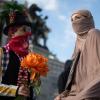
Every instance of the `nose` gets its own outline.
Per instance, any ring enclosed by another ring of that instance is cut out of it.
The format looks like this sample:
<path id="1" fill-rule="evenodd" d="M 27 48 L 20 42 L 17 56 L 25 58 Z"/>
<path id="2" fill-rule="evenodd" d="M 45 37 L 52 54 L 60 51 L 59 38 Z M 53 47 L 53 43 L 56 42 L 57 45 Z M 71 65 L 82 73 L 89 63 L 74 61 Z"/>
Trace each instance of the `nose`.
<path id="1" fill-rule="evenodd" d="M 31 32 L 31 27 L 24 25 L 23 24 L 23 28 L 22 26 L 24 32 Z"/>
<path id="2" fill-rule="evenodd" d="M 29 43 L 28 42 L 24 42 L 23 44 L 23 48 L 26 49 L 28 49 L 29 45 Z"/>

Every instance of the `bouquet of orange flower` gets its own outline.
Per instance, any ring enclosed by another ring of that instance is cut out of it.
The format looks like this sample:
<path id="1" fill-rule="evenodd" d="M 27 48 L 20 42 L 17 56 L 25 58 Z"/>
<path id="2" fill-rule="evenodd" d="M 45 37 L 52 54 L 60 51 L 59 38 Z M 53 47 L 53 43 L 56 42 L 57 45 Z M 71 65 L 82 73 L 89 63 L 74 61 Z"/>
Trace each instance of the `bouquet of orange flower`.
<path id="1" fill-rule="evenodd" d="M 46 76 L 48 71 L 48 66 L 47 65 L 48 59 L 46 58 L 42 55 L 35 53 L 31 53 L 33 52 L 29 53 L 26 57 L 24 57 L 21 62 L 21 67 L 26 68 L 29 70 L 30 74 L 31 75 L 30 80 L 36 81 L 37 80 L 35 76 L 38 74 L 41 76 Z"/>
<path id="2" fill-rule="evenodd" d="M 42 55 L 35 53 L 31 53 L 33 52 L 30 53 L 25 57 L 21 60 L 21 68 L 24 70 L 28 70 L 28 71 L 30 75 L 30 84 L 29 85 L 34 87 L 36 92 L 37 92 L 38 95 L 40 91 L 41 90 L 37 87 L 40 86 L 40 76 L 46 76 L 48 71 L 48 66 L 47 65 L 48 59 L 46 58 Z M 28 83 L 26 82 L 28 81 L 24 82 L 23 81 L 23 78 L 19 79 L 22 81 L 22 83 Z M 19 100 L 21 99 L 17 99 L 15 100 Z"/>

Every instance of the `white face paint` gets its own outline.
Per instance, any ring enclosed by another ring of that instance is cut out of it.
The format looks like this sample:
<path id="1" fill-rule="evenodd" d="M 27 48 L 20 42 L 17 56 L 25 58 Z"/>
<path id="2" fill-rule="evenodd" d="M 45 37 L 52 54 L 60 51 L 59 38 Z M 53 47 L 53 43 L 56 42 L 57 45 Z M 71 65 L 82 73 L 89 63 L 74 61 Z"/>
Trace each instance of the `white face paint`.
<path id="1" fill-rule="evenodd" d="M 15 31 L 14 36 L 24 35 L 26 32 L 31 32 L 31 27 L 30 27 L 26 25 L 22 25 L 22 26 L 18 28 L 16 32 Z"/>
<path id="2" fill-rule="evenodd" d="M 25 25 L 21 26 L 21 29 L 25 32 L 31 32 L 31 27 L 27 26 L 28 25 Z"/>

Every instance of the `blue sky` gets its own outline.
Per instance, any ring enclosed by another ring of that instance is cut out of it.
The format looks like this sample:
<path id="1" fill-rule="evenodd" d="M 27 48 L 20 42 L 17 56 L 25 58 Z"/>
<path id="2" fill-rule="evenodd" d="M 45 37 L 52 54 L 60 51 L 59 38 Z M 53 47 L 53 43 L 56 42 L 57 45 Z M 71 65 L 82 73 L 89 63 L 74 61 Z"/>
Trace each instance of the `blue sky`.
<path id="1" fill-rule="evenodd" d="M 72 29 L 70 18 L 71 14 L 75 11 L 81 9 L 87 9 L 91 11 L 94 18 L 96 28 L 99 28 L 100 30 L 100 13 L 99 15 L 100 9 L 100 0 L 27 0 L 28 4 L 31 5 L 33 3 L 39 4 L 37 5 L 43 9 L 44 10 L 40 13 L 44 15 L 42 16 L 48 15 L 49 17 L 47 21 L 47 25 L 51 28 L 52 31 L 48 34 L 48 38 L 47 45 L 50 51 L 57 56 L 59 60 L 64 62 L 68 59 L 70 59 L 74 49 L 75 42 L 76 36 Z M 23 0 L 19 0 L 17 1 L 24 2 L 24 0 Z"/>

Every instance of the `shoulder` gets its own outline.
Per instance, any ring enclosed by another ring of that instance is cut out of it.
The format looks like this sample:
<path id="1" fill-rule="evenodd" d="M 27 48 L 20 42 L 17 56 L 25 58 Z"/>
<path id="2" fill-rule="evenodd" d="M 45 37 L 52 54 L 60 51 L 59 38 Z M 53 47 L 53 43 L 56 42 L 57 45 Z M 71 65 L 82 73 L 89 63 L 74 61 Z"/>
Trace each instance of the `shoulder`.
<path id="1" fill-rule="evenodd" d="M 2 79 L 2 65 L 1 67 L 2 63 L 2 59 L 3 49 L 4 48 L 0 47 L 0 83 Z"/>
<path id="2" fill-rule="evenodd" d="M 3 48 L 1 46 L 0 48 L 0 58 L 2 56 L 3 52 Z"/>
<path id="3" fill-rule="evenodd" d="M 92 28 L 94 29 L 90 29 L 88 33 L 89 36 L 94 36 L 92 37 L 97 36 L 95 37 L 100 37 L 100 30 L 98 29 Z"/>
<path id="4" fill-rule="evenodd" d="M 90 29 L 88 33 L 99 33 L 100 35 L 100 30 L 98 29 L 92 28 L 94 29 Z"/>

